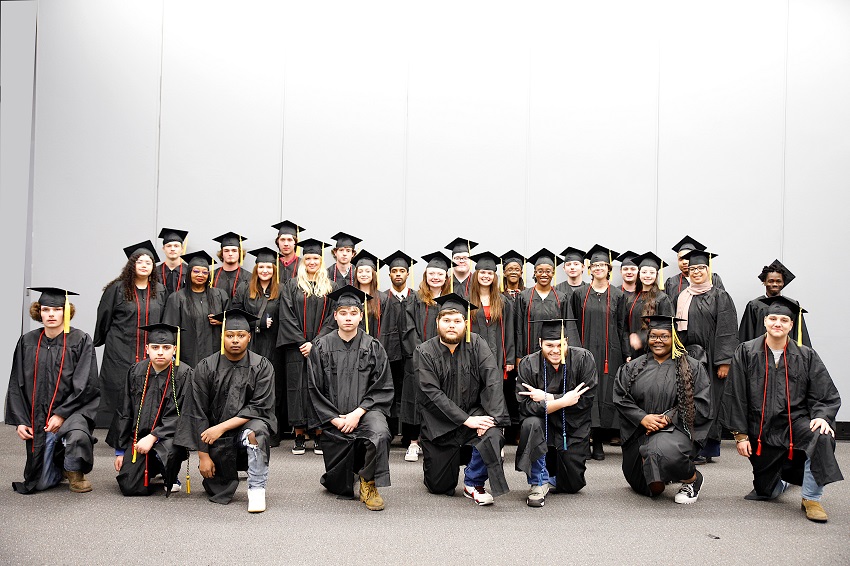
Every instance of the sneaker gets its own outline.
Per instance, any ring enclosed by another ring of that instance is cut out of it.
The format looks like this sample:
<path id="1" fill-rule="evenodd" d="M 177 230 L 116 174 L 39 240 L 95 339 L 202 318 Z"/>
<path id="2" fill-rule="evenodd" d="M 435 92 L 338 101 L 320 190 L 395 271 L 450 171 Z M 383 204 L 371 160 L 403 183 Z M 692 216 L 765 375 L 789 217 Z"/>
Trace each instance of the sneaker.
<path id="1" fill-rule="evenodd" d="M 805 513 L 808 520 L 815 522 L 824 523 L 828 521 L 828 516 L 821 504 L 817 501 L 808 500 L 803 497 L 801 504 L 801 508 Z"/>
<path id="2" fill-rule="evenodd" d="M 248 513 L 258 513 L 266 511 L 266 503 L 265 499 L 266 491 L 264 488 L 248 489 Z"/>
<path id="3" fill-rule="evenodd" d="M 292 455 L 302 455 L 306 453 L 305 437 L 302 433 L 301 435 L 296 435 L 293 446 L 292 451 Z"/>
<path id="4" fill-rule="evenodd" d="M 63 471 L 63 476 L 69 480 L 69 488 L 71 492 L 78 493 L 86 493 L 92 491 L 92 485 L 82 472 L 76 471 Z"/>
<path id="5" fill-rule="evenodd" d="M 318 435 L 314 437 L 314 446 L 313 450 L 314 454 L 319 455 L 323 455 L 323 451 L 321 447 L 320 440 L 321 437 L 322 436 Z"/>
<path id="6" fill-rule="evenodd" d="M 182 485 L 179 480 L 175 480 L 175 483 L 172 484 L 171 489 L 171 493 L 177 493 L 181 491 L 182 489 Z"/>
<path id="7" fill-rule="evenodd" d="M 545 498 L 549 491 L 549 483 L 538 486 L 531 486 L 528 494 L 526 502 L 529 507 L 540 507 L 544 506 Z"/>
<path id="8" fill-rule="evenodd" d="M 468 486 L 464 485 L 464 491 L 463 489 L 464 496 L 474 500 L 477 505 L 482 506 L 491 505 L 494 503 L 494 499 L 492 495 L 486 492 L 484 486 Z"/>
<path id="9" fill-rule="evenodd" d="M 360 501 L 364 503 L 367 508 L 372 511 L 379 511 L 384 509 L 384 502 L 377 489 L 374 481 L 367 481 L 361 477 L 360 480 Z"/>
<path id="10" fill-rule="evenodd" d="M 592 449 L 592 454 L 591 456 L 593 460 L 601 461 L 605 460 L 605 456 L 603 446 L 601 441 L 594 441 Z"/>
<path id="11" fill-rule="evenodd" d="M 682 504 L 690 504 L 696 501 L 699 495 L 699 493 L 704 482 L 703 475 L 698 471 L 696 471 L 696 478 L 694 482 L 690 483 L 683 483 L 674 498 L 675 503 Z"/>
<path id="12" fill-rule="evenodd" d="M 410 462 L 417 462 L 422 449 L 416 443 L 411 443 L 408 448 L 404 457 L 405 461 Z"/>

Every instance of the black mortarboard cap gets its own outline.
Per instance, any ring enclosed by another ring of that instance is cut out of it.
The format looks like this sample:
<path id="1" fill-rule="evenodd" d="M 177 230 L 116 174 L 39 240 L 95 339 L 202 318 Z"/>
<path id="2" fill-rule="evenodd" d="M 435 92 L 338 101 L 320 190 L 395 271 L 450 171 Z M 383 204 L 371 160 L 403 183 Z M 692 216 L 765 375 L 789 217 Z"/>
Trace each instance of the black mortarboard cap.
<path id="1" fill-rule="evenodd" d="M 325 248 L 329 248 L 329 245 L 319 240 L 313 238 L 309 238 L 299 243 L 302 249 L 302 255 L 314 254 L 315 255 L 322 255 Z"/>
<path id="2" fill-rule="evenodd" d="M 646 322 L 649 329 L 662 329 L 672 330 L 673 322 L 679 323 L 680 322 L 685 322 L 686 319 L 677 318 L 672 316 L 662 315 L 653 315 L 642 317 L 642 319 Z"/>
<path id="3" fill-rule="evenodd" d="M 550 319 L 534 321 L 536 323 L 541 324 L 540 339 L 543 340 L 559 340 L 566 335 L 566 329 L 565 327 L 567 322 L 575 321 L 577 319 L 567 318 L 557 318 L 555 319 Z"/>
<path id="4" fill-rule="evenodd" d="M 802 308 L 797 301 L 781 295 L 770 297 L 762 297 L 758 299 L 767 306 L 767 314 L 776 314 L 788 316 L 796 321 L 799 315 L 808 311 Z"/>
<path id="5" fill-rule="evenodd" d="M 141 330 L 148 332 L 147 344 L 169 344 L 176 345 L 177 339 L 178 328 L 179 327 L 161 322 L 138 327 Z"/>
<path id="6" fill-rule="evenodd" d="M 335 242 L 335 248 L 348 247 L 355 248 L 358 243 L 362 242 L 362 239 L 344 232 L 339 232 L 331 237 Z"/>
<path id="7" fill-rule="evenodd" d="M 374 269 L 378 269 L 378 264 L 379 258 L 371 253 L 365 250 L 360 250 L 357 254 L 354 262 L 355 264 L 355 268 L 362 266 L 369 266 Z"/>
<path id="8" fill-rule="evenodd" d="M 640 268 L 645 267 L 652 267 L 659 271 L 664 266 L 669 265 L 652 252 L 646 252 L 646 253 L 638 255 L 632 258 L 633 263 Z"/>
<path id="9" fill-rule="evenodd" d="M 700 265 L 710 265 L 710 260 L 717 257 L 719 255 L 704 249 L 700 250 L 695 249 L 687 251 L 682 257 L 688 260 L 689 266 Z"/>
<path id="10" fill-rule="evenodd" d="M 284 234 L 292 235 L 297 240 L 300 233 L 304 231 L 304 228 L 288 220 L 284 220 L 271 226 L 278 230 L 278 237 Z"/>
<path id="11" fill-rule="evenodd" d="M 396 267 L 403 267 L 409 269 L 411 265 L 417 263 L 415 260 L 400 250 L 398 250 L 382 260 L 385 265 L 389 266 L 390 269 Z"/>
<path id="12" fill-rule="evenodd" d="M 691 237 L 687 235 L 671 248 L 673 251 L 678 253 L 684 250 L 704 250 L 707 248 L 705 246 L 696 240 Z"/>
<path id="13" fill-rule="evenodd" d="M 483 270 L 496 271 L 497 266 L 499 263 L 501 258 L 493 253 L 484 251 L 471 256 L 470 257 L 476 264 L 476 270 Z"/>
<path id="14" fill-rule="evenodd" d="M 258 317 L 243 310 L 237 308 L 218 313 L 211 317 L 215 320 L 224 323 L 222 334 L 226 330 L 251 330 L 250 324 L 258 320 Z"/>
<path id="15" fill-rule="evenodd" d="M 611 264 L 612 262 L 619 254 L 615 251 L 599 244 L 595 244 L 586 254 L 584 258 L 589 260 L 592 263 L 599 262 L 603 262 Z"/>
<path id="16" fill-rule="evenodd" d="M 638 254 L 634 252 L 629 250 L 620 254 L 616 259 L 617 261 L 621 263 L 621 267 L 632 266 L 637 266 L 639 265 L 634 258 L 638 257 Z"/>
<path id="17" fill-rule="evenodd" d="M 248 253 L 256 258 L 255 263 L 271 263 L 276 264 L 278 252 L 268 247 L 264 246 L 250 251 Z"/>
<path id="18" fill-rule="evenodd" d="M 478 307 L 468 302 L 466 299 L 455 293 L 450 293 L 433 299 L 440 305 L 440 311 L 452 309 L 462 313 L 464 317 L 466 317 L 468 310 L 476 310 Z"/>
<path id="19" fill-rule="evenodd" d="M 449 267 L 453 265 L 452 260 L 442 252 L 438 251 L 424 255 L 421 258 L 427 262 L 427 268 L 434 268 L 441 269 L 448 272 Z"/>
<path id="20" fill-rule="evenodd" d="M 365 292 L 349 284 L 328 294 L 328 298 L 336 302 L 336 307 L 351 306 L 357 306 L 362 309 L 365 302 L 372 299 L 373 297 Z"/>
<path id="21" fill-rule="evenodd" d="M 220 244 L 222 249 L 226 247 L 237 247 L 241 249 L 242 243 L 248 239 L 234 232 L 228 232 L 212 239 Z"/>
<path id="22" fill-rule="evenodd" d="M 60 307 L 64 308 L 66 295 L 78 295 L 78 293 L 59 288 L 51 287 L 28 287 L 29 290 L 41 293 L 40 297 L 37 302 L 42 306 L 53 307 Z"/>
<path id="23" fill-rule="evenodd" d="M 504 266 L 510 263 L 519 263 L 522 267 L 525 261 L 524 256 L 518 252 L 514 250 L 509 250 L 508 252 L 504 253 L 501 257 Z"/>
<path id="24" fill-rule="evenodd" d="M 775 259 L 772 263 L 764 267 L 758 278 L 763 282 L 765 281 L 768 273 L 775 272 L 781 273 L 783 276 L 784 285 L 786 286 L 792 282 L 796 277 L 794 274 L 777 259 Z"/>
<path id="25" fill-rule="evenodd" d="M 164 245 L 173 242 L 178 242 L 182 244 L 187 236 L 189 231 L 167 228 L 162 228 L 159 233 L 158 237 L 162 239 Z"/>
<path id="26" fill-rule="evenodd" d="M 213 262 L 213 258 L 204 250 L 194 252 L 184 255 L 184 261 L 186 261 L 190 268 L 195 266 L 210 267 Z"/>
<path id="27" fill-rule="evenodd" d="M 545 248 L 543 248 L 526 259 L 527 261 L 536 267 L 541 264 L 546 264 L 555 266 L 555 262 L 562 259 L 556 254 Z"/>
<path id="28" fill-rule="evenodd" d="M 583 262 L 586 252 L 577 248 L 573 247 L 567 247 L 562 253 L 564 263 L 574 261 Z"/>
<path id="29" fill-rule="evenodd" d="M 459 253 L 471 253 L 471 249 L 477 246 L 477 243 L 467 239 L 458 237 L 453 240 L 448 244 L 447 244 L 445 249 L 449 250 L 453 255 Z"/>
<path id="30" fill-rule="evenodd" d="M 135 253 L 140 252 L 150 256 L 155 263 L 161 260 L 154 250 L 155 249 L 153 243 L 149 240 L 147 240 L 124 248 L 124 253 L 129 260 Z"/>

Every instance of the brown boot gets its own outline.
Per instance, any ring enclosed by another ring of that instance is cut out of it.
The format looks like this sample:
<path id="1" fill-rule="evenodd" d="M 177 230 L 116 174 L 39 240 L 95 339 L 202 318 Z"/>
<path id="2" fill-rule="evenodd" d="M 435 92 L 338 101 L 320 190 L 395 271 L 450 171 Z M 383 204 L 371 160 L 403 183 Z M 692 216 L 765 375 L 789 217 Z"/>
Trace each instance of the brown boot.
<path id="1" fill-rule="evenodd" d="M 364 502 L 367 508 L 372 511 L 379 511 L 384 509 L 384 502 L 377 489 L 374 481 L 367 481 L 361 477 L 360 480 L 360 501 Z"/>
<path id="2" fill-rule="evenodd" d="M 71 492 L 80 493 L 84 493 L 92 491 L 92 484 L 87 480 L 82 472 L 64 471 L 63 473 L 65 478 L 69 479 L 70 489 Z"/>
<path id="3" fill-rule="evenodd" d="M 803 497 L 801 505 L 801 509 L 805 511 L 807 519 L 814 522 L 824 523 L 828 521 L 828 517 L 820 502 L 808 500 Z"/>

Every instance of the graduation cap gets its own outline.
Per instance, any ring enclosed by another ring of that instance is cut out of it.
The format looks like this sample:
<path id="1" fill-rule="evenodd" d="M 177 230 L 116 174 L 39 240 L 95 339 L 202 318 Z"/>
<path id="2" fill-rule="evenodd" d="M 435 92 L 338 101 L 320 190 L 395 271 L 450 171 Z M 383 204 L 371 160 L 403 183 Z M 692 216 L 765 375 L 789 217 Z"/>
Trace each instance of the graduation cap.
<path id="1" fill-rule="evenodd" d="M 797 341 L 798 345 L 802 345 L 802 314 L 808 312 L 806 309 L 802 308 L 798 302 L 793 299 L 780 295 L 769 297 L 762 297 L 758 300 L 767 306 L 767 310 L 766 315 L 774 314 L 787 316 L 796 322 L 797 328 Z"/>
<path id="2" fill-rule="evenodd" d="M 245 252 L 243 248 L 243 241 L 248 240 L 235 232 L 228 232 L 212 239 L 217 242 L 220 243 L 222 251 L 226 247 L 237 247 L 239 251 L 239 265 L 243 266 Z"/>
<path id="3" fill-rule="evenodd" d="M 278 264 L 277 257 L 279 253 L 266 246 L 251 250 L 247 252 L 256 258 L 255 263 L 272 263 L 276 265 Z"/>
<path id="4" fill-rule="evenodd" d="M 380 259 L 376 256 L 369 252 L 365 250 L 360 250 L 357 254 L 355 264 L 355 268 L 363 266 L 368 266 L 375 270 L 379 270 L 379 265 Z"/>
<path id="5" fill-rule="evenodd" d="M 696 240 L 691 237 L 687 235 L 683 238 L 672 247 L 673 251 L 678 253 L 685 250 L 704 250 L 707 248 L 705 246 Z"/>
<path id="6" fill-rule="evenodd" d="M 613 261 L 619 254 L 615 251 L 600 244 L 595 244 L 585 255 L 585 259 L 589 260 L 590 263 L 603 262 L 607 263 L 611 265 Z"/>
<path id="7" fill-rule="evenodd" d="M 476 263 L 476 270 L 482 270 L 497 271 L 497 264 L 501 262 L 501 258 L 493 253 L 485 251 L 486 252 L 481 252 L 469 257 Z"/>
<path id="8" fill-rule="evenodd" d="M 772 272 L 780 273 L 783 278 L 784 286 L 786 286 L 792 282 L 796 277 L 794 274 L 777 259 L 775 259 L 772 263 L 764 267 L 758 277 L 764 283 L 768 274 Z"/>
<path id="9" fill-rule="evenodd" d="M 449 250 L 452 254 L 452 255 L 460 253 L 471 253 L 471 249 L 477 246 L 479 244 L 468 239 L 458 237 L 453 240 L 448 244 L 446 245 L 445 249 Z"/>
<path id="10" fill-rule="evenodd" d="M 634 259 L 639 255 L 631 250 L 624 252 L 617 257 L 616 260 L 621 263 L 621 267 L 634 266 L 638 266 Z"/>
<path id="11" fill-rule="evenodd" d="M 302 250 L 302 255 L 319 255 L 323 257 L 325 248 L 331 246 L 321 241 L 313 238 L 309 238 L 300 243 Z"/>
<path id="12" fill-rule="evenodd" d="M 185 254 L 186 250 L 186 242 L 188 231 L 168 228 L 162 228 L 158 236 L 162 241 L 163 245 L 173 242 L 179 242 L 183 247 L 182 253 Z"/>
<path id="13" fill-rule="evenodd" d="M 573 261 L 582 262 L 583 264 L 586 252 L 577 248 L 573 247 L 567 247 L 561 254 L 563 258 L 564 263 Z"/>
<path id="14" fill-rule="evenodd" d="M 549 341 L 552 340 L 560 340 L 561 364 L 565 363 L 567 347 L 565 326 L 567 322 L 575 321 L 577 319 L 569 318 L 556 318 L 533 321 L 537 323 L 541 324 L 540 339 Z"/>
<path id="15" fill-rule="evenodd" d="M 366 333 L 369 334 L 369 324 L 368 311 L 366 308 L 366 301 L 373 299 L 371 295 L 349 284 L 328 294 L 328 298 L 336 302 L 334 309 L 341 307 L 356 306 L 364 313 L 365 329 Z"/>
<path id="16" fill-rule="evenodd" d="M 336 241 L 334 248 L 349 247 L 354 249 L 356 245 L 362 241 L 362 239 L 344 232 L 339 232 L 331 237 Z"/>
<path id="17" fill-rule="evenodd" d="M 689 267 L 691 266 L 706 265 L 708 268 L 708 274 L 709 280 L 712 276 L 712 259 L 719 255 L 704 249 L 700 250 L 694 249 L 695 250 L 690 250 L 682 254 L 682 258 L 687 259 L 689 263 Z"/>
<path id="18" fill-rule="evenodd" d="M 388 269 L 403 267 L 407 269 L 411 281 L 414 281 L 413 272 L 413 265 L 417 262 L 412 258 L 400 250 L 397 251 L 383 259 L 384 263 L 388 265 Z"/>
<path id="19" fill-rule="evenodd" d="M 454 265 L 451 259 L 442 252 L 439 251 L 421 256 L 427 263 L 427 268 L 432 268 L 441 269 L 447 272 L 450 266 Z"/>
<path id="20" fill-rule="evenodd" d="M 196 266 L 210 267 L 214 263 L 214 259 L 204 249 L 199 251 L 193 252 L 185 255 L 184 258 L 190 268 Z"/>
<path id="21" fill-rule="evenodd" d="M 238 330 L 251 331 L 251 324 L 257 321 L 258 317 L 239 308 L 231 309 L 212 315 L 212 319 L 217 321 L 222 322 L 221 339 L 221 354 L 224 354 L 225 350 L 224 346 L 226 330 Z"/>
<path id="22" fill-rule="evenodd" d="M 123 248 L 125 255 L 129 259 L 136 253 L 144 254 L 150 256 L 155 263 L 158 263 L 160 260 L 159 256 L 155 253 L 153 244 L 149 239 L 130 246 Z"/>
<path id="23" fill-rule="evenodd" d="M 502 264 L 505 265 L 512 263 L 517 263 L 521 265 L 519 266 L 524 266 L 525 260 L 523 254 L 518 253 L 514 250 L 509 250 L 509 251 L 501 255 Z"/>
<path id="24" fill-rule="evenodd" d="M 298 243 L 300 232 L 305 229 L 288 220 L 284 220 L 271 226 L 278 230 L 278 238 L 284 234 L 293 236 Z"/>
<path id="25" fill-rule="evenodd" d="M 664 281 L 663 268 L 668 265 L 662 259 L 652 252 L 648 252 L 635 256 L 632 260 L 639 268 L 648 267 L 652 267 L 658 271 L 658 275 L 656 279 L 660 290 L 664 290 Z"/>
<path id="26" fill-rule="evenodd" d="M 180 327 L 161 322 L 137 327 L 141 330 L 148 332 L 148 336 L 146 342 L 149 344 L 170 344 L 176 346 L 175 355 L 175 360 L 174 365 L 179 367 L 180 361 L 180 339 L 181 329 Z"/>
<path id="27" fill-rule="evenodd" d="M 466 341 L 468 344 L 471 340 L 471 326 L 470 315 L 472 310 L 476 310 L 479 308 L 472 304 L 460 295 L 452 292 L 434 299 L 440 306 L 440 312 L 447 310 L 454 310 L 462 314 L 466 322 Z"/>
<path id="28" fill-rule="evenodd" d="M 543 248 L 527 258 L 528 263 L 532 264 L 536 267 L 543 264 L 552 265 L 553 267 L 557 265 L 557 261 L 561 258 L 556 254 L 545 248 Z"/>
<path id="29" fill-rule="evenodd" d="M 65 334 L 70 333 L 70 323 L 71 313 L 69 297 L 70 295 L 78 296 L 78 293 L 64 289 L 53 287 L 28 287 L 29 290 L 41 293 L 37 302 L 42 306 L 56 308 L 63 307 L 63 330 Z"/>
<path id="30" fill-rule="evenodd" d="M 676 323 L 686 322 L 686 319 L 677 318 L 673 316 L 663 315 L 650 315 L 642 318 L 647 324 L 648 329 L 670 330 L 673 344 L 672 351 L 672 357 L 675 359 L 683 355 L 687 355 L 687 350 L 679 338 L 676 329 Z"/>

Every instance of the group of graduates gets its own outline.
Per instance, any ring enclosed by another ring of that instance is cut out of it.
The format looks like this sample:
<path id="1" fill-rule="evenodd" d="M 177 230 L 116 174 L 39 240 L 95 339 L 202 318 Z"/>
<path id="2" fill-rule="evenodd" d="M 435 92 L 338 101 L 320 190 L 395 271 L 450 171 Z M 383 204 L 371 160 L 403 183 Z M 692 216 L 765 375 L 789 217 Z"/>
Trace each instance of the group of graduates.
<path id="1" fill-rule="evenodd" d="M 277 224 L 276 248 L 253 248 L 254 270 L 244 270 L 245 238 L 231 231 L 217 238 L 219 263 L 203 250 L 186 254 L 187 231 L 162 229 L 162 263 L 150 240 L 124 249 L 128 260 L 120 275 L 103 289 L 93 338 L 70 325 L 73 293 L 57 288 L 33 288 L 42 293 L 30 314 L 45 327 L 22 335 L 16 348 L 4 416 L 28 447 L 24 481 L 12 485 L 21 494 L 47 489 L 67 478 L 72 492 L 90 492 L 95 426 L 110 427 L 105 441 L 114 449 L 118 484 L 125 496 L 183 489 L 180 472 L 192 451 L 197 451 L 204 488 L 212 502 L 229 503 L 238 487 L 240 469 L 247 471 L 249 513 L 264 511 L 270 449 L 289 436 L 294 456 L 305 454 L 308 435 L 326 467 L 320 482 L 333 494 L 361 500 L 370 511 L 385 508 L 377 488 L 390 485 L 388 458 L 391 439 L 400 431 L 408 463 L 423 458 L 424 483 L 430 493 L 454 495 L 464 464 L 463 495 L 483 506 L 509 490 L 503 467 L 505 438 L 518 441 L 515 468 L 527 475 L 529 507 L 542 507 L 550 490 L 574 494 L 585 486 L 586 461 L 605 459 L 604 442 L 622 447 L 624 477 L 635 492 L 657 498 L 669 483 L 680 482 L 675 503 L 696 502 L 704 479 L 697 466 L 717 459 L 724 427 L 734 436 L 738 452 L 752 463 L 754 488 L 747 499 L 774 499 L 792 483 L 802 485 L 802 507 L 811 521 L 828 519 L 820 501 L 825 485 L 842 479 L 835 457 L 834 423 L 841 402 L 838 391 L 810 342 L 799 303 L 780 294 L 795 276 L 777 260 L 761 270 L 766 295 L 749 302 L 739 327 L 734 305 L 712 265 L 717 255 L 688 235 L 675 245 L 679 272 L 664 281 L 665 262 L 653 253 L 616 252 L 599 244 L 586 251 L 570 247 L 558 255 L 544 248 L 535 254 L 472 252 L 478 243 L 457 237 L 442 250 L 427 255 L 420 283 L 413 276 L 416 261 L 400 250 L 383 259 L 357 247 L 362 240 L 340 231 L 333 245 L 300 236 L 304 229 L 289 220 Z M 619 261 L 623 285 L 610 284 L 614 262 Z M 378 273 L 387 267 L 391 284 L 382 291 Z M 93 350 L 105 346 L 99 376 Z M 329 247 L 336 261 L 325 269 L 324 256 Z"/>

